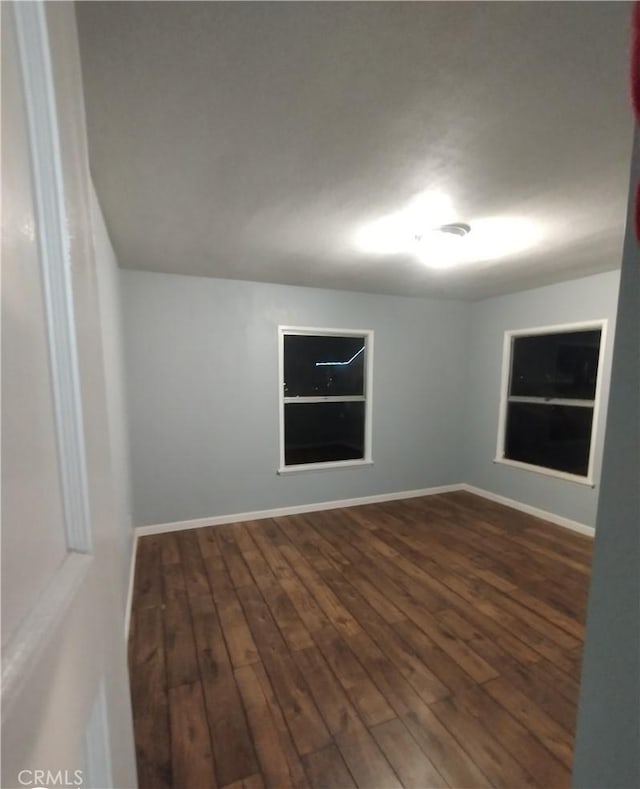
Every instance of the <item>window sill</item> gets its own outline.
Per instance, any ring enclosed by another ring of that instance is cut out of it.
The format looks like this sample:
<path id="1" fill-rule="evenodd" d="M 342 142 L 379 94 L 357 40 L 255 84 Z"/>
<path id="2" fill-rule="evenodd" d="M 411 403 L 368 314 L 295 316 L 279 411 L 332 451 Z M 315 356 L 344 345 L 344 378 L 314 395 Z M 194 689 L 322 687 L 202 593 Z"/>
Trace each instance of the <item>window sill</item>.
<path id="1" fill-rule="evenodd" d="M 329 471 L 344 468 L 352 468 L 375 465 L 373 460 L 368 460 L 353 460 L 293 465 L 281 467 L 277 470 L 277 475 L 285 475 L 301 473 L 313 471 Z"/>
<path id="2" fill-rule="evenodd" d="M 579 484 L 588 487 L 595 488 L 595 482 L 591 476 L 585 477 L 553 469 L 538 466 L 505 458 L 496 457 L 493 462 L 499 464 L 506 465 L 511 467 L 534 472 L 546 476 L 548 476 Z"/>

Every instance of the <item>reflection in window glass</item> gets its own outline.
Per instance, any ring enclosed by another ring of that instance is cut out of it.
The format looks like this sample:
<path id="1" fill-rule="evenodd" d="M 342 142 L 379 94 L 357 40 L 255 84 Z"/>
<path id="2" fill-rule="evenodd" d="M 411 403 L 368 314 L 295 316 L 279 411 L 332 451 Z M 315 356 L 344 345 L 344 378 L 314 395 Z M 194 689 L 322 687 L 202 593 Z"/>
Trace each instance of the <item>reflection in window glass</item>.
<path id="1" fill-rule="evenodd" d="M 579 399 L 594 399 L 598 366 L 600 338 L 600 330 L 517 337 L 513 339 L 510 395 L 516 396 L 549 397 Z"/>
<path id="2" fill-rule="evenodd" d="M 286 397 L 335 396 L 355 396 L 364 394 L 365 344 L 364 337 L 347 337 L 300 335 L 285 335 L 284 340 L 284 392 Z"/>

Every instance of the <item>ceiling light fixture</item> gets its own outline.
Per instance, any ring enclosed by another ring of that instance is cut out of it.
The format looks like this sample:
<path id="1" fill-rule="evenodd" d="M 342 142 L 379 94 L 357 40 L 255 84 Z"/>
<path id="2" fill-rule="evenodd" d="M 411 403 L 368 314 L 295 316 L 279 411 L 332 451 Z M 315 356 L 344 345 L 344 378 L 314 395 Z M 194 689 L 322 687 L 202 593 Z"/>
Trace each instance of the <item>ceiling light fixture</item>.
<path id="1" fill-rule="evenodd" d="M 470 224 L 462 223 L 451 223 L 440 226 L 437 230 L 440 232 L 462 238 L 466 236 L 471 230 Z"/>
<path id="2" fill-rule="evenodd" d="M 471 230 L 471 226 L 466 223 L 457 222 L 455 223 L 450 223 L 442 225 L 438 227 L 433 228 L 428 232 L 435 233 L 441 233 L 458 238 L 464 238 Z M 418 242 L 423 241 L 424 236 L 420 234 L 416 234 L 414 239 Z"/>
<path id="3" fill-rule="evenodd" d="M 530 220 L 512 216 L 492 217 L 473 219 L 468 223 L 456 221 L 452 202 L 448 196 L 440 192 L 428 192 L 415 196 L 404 209 L 385 216 L 360 228 L 354 238 L 355 244 L 361 251 L 378 255 L 414 255 L 427 267 L 440 269 L 498 259 L 518 254 L 530 248 L 540 241 L 543 235 L 541 227 Z"/>

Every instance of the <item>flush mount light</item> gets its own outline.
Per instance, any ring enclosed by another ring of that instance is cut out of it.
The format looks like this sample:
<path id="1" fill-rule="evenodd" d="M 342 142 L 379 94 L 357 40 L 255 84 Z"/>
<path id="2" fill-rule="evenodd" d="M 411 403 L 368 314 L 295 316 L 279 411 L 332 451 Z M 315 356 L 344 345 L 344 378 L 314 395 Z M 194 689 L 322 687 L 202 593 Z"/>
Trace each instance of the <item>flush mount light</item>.
<path id="1" fill-rule="evenodd" d="M 458 223 L 449 223 L 433 229 L 431 232 L 444 234 L 459 238 L 463 238 L 471 231 L 471 227 L 469 224 L 456 222 Z M 417 233 L 414 240 L 422 242 L 423 236 Z"/>
<path id="2" fill-rule="evenodd" d="M 424 264 L 432 268 L 447 268 L 460 263 L 469 251 L 469 235 L 472 227 L 468 224 L 455 222 L 435 227 L 426 232 L 415 237 L 416 243 L 414 252 Z"/>
<path id="3" fill-rule="evenodd" d="M 442 226 L 455 220 L 452 202 L 449 196 L 439 191 L 428 191 L 417 195 L 403 208 L 364 225 L 357 230 L 354 240 L 357 247 L 362 251 L 373 254 L 414 254 L 417 237 L 429 232 L 434 228 Z"/>
<path id="4" fill-rule="evenodd" d="M 441 226 L 437 228 L 438 232 L 462 238 L 466 236 L 471 230 L 470 224 L 462 223 L 449 223 Z"/>
<path id="5" fill-rule="evenodd" d="M 473 218 L 468 222 L 456 221 L 452 200 L 442 193 L 429 192 L 418 195 L 403 209 L 360 227 L 354 238 L 355 244 L 361 251 L 378 255 L 410 255 L 416 257 L 427 267 L 440 269 L 503 258 L 525 251 L 540 241 L 543 235 L 541 227 L 528 219 L 512 216 Z"/>

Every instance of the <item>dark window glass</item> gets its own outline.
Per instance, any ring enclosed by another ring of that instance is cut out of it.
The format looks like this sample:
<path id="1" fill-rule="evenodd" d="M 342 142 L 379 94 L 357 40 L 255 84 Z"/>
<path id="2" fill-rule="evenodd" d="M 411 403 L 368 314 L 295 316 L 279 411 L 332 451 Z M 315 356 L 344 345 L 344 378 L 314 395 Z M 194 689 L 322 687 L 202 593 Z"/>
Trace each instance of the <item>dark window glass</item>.
<path id="1" fill-rule="evenodd" d="M 588 472 L 589 456 L 593 414 L 593 409 L 589 407 L 563 406 L 540 403 L 508 403 L 505 445 L 505 458 L 578 475 L 586 476 Z"/>
<path id="2" fill-rule="evenodd" d="M 510 396 L 549 397 L 594 400 L 595 396 L 600 340 L 601 331 L 595 330 L 519 337 L 513 338 Z"/>
<path id="3" fill-rule="evenodd" d="M 365 341 L 364 337 L 343 337 L 300 335 L 284 335 L 284 397 L 351 396 L 364 396 L 364 373 Z"/>
<path id="4" fill-rule="evenodd" d="M 364 459 L 365 402 L 301 403 L 285 404 L 285 465 L 291 465 L 357 459 Z"/>

